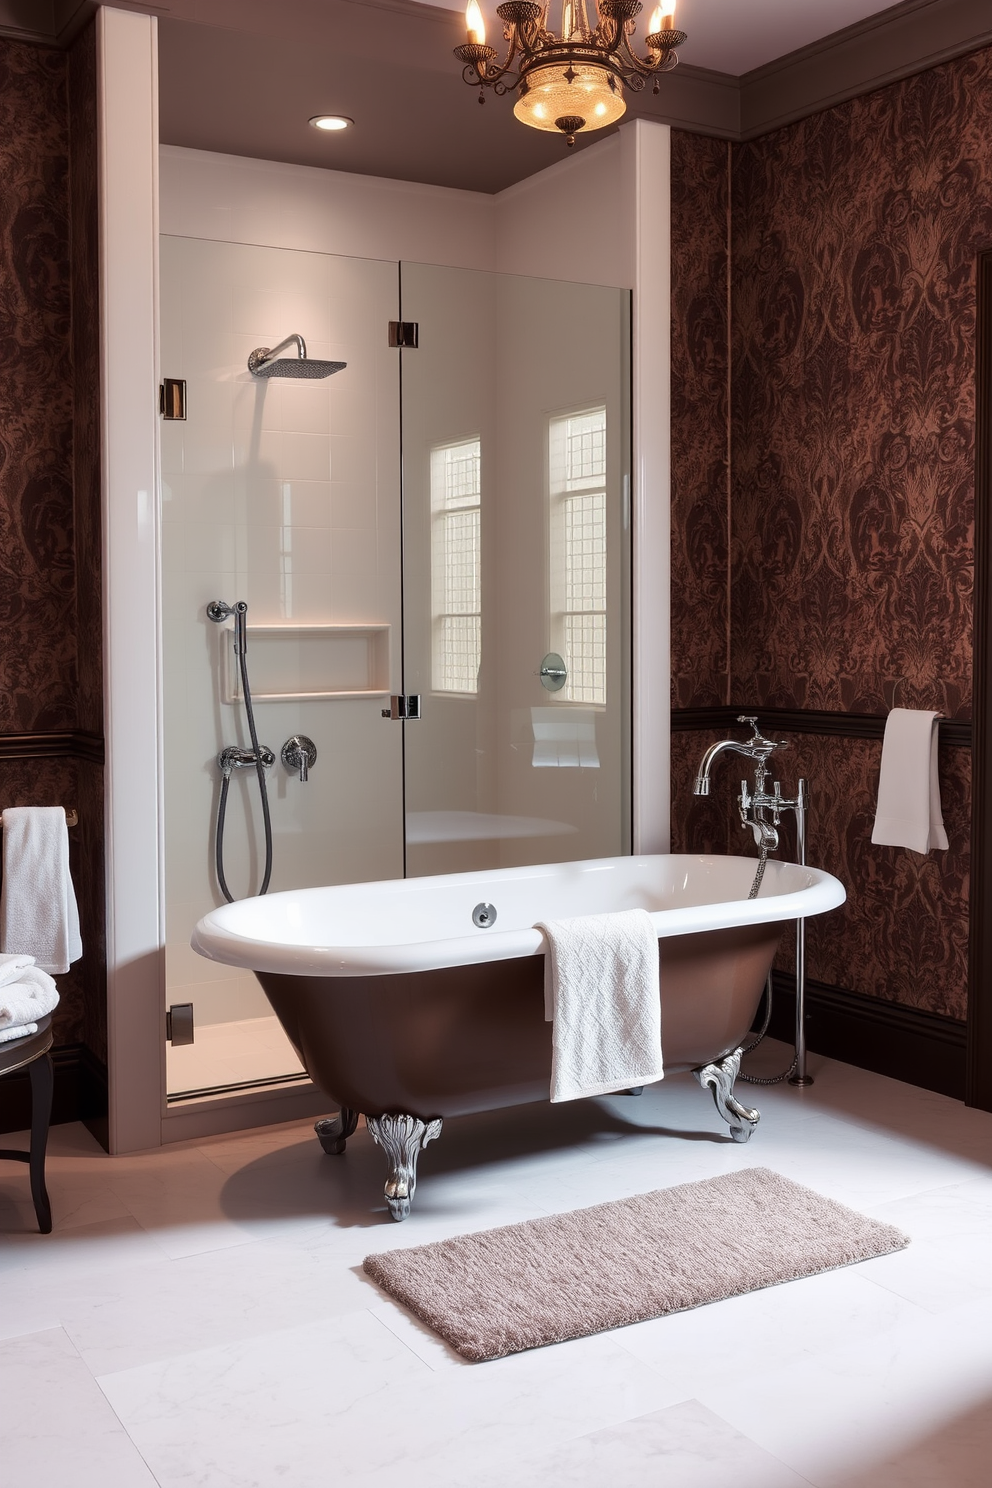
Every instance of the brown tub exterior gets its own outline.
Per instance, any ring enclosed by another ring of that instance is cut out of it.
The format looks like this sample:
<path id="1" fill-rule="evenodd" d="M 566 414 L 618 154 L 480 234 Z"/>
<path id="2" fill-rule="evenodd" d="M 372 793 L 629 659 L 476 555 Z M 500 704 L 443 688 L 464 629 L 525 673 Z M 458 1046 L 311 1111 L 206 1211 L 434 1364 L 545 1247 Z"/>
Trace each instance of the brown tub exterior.
<path id="1" fill-rule="evenodd" d="M 324 977 L 255 972 L 310 1077 L 334 1105 L 371 1116 L 400 1112 L 423 1121 L 507 1107 L 549 1097 L 551 1069 L 551 1025 L 544 1020 L 543 955 L 460 967 L 371 977 Z M 783 927 L 781 923 L 749 925 L 660 939 L 662 1046 L 666 1073 L 674 1074 L 718 1061 L 742 1044 L 752 1024 Z"/>

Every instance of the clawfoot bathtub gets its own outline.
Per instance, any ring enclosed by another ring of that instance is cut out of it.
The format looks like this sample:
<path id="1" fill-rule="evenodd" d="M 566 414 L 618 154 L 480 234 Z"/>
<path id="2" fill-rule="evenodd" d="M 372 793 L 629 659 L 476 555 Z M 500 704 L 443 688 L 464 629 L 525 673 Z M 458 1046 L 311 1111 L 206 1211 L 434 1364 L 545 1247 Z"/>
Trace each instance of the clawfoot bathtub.
<path id="1" fill-rule="evenodd" d="M 254 971 L 312 1080 L 340 1110 L 338 1116 L 316 1124 L 325 1152 L 341 1154 L 361 1112 L 388 1161 L 385 1201 L 394 1220 L 410 1213 L 420 1150 L 440 1134 L 443 1119 L 548 1098 L 551 1066 L 551 1027 L 544 1019 L 544 939 L 536 921 L 640 907 L 650 911 L 659 937 L 665 1074 L 691 1071 L 711 1093 L 735 1140 L 747 1141 L 760 1117 L 733 1096 L 742 1043 L 751 1026 L 784 923 L 833 909 L 846 895 L 837 879 L 819 870 L 769 859 L 758 898 L 747 899 L 757 864 L 748 858 L 656 854 L 284 892 L 222 906 L 201 919 L 190 942 L 203 956 Z"/>

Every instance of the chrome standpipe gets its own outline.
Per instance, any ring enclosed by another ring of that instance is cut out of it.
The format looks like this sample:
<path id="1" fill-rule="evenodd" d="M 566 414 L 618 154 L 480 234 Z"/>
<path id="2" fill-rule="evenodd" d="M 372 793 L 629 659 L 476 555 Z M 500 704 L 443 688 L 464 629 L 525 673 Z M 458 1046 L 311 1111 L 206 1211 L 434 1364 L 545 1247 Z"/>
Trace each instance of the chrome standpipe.
<path id="1" fill-rule="evenodd" d="M 738 806 L 742 826 L 750 829 L 761 854 L 761 864 L 752 894 L 759 889 L 765 857 L 778 848 L 782 813 L 789 811 L 795 814 L 797 829 L 797 855 L 800 866 L 807 866 L 807 833 L 808 787 L 805 779 L 798 780 L 795 798 L 783 797 L 780 782 L 775 781 L 770 792 L 766 789 L 769 756 L 777 749 L 789 747 L 787 741 L 771 741 L 760 734 L 756 717 L 744 715 L 738 721 L 752 726 L 752 738 L 746 741 L 725 740 L 712 745 L 705 753 L 694 783 L 694 795 L 709 796 L 711 766 L 722 752 L 735 752 L 753 760 L 755 765 L 754 788 L 750 790 L 746 780 L 741 782 Z M 815 1083 L 808 1072 L 805 1023 L 806 975 L 806 944 L 805 919 L 796 920 L 796 985 L 795 1058 L 787 1074 L 769 1078 L 740 1075 L 741 1079 L 754 1083 L 775 1083 L 784 1078 L 796 1087 L 806 1087 Z M 746 1052 L 755 1047 L 767 1030 L 766 1026 Z"/>
<path id="2" fill-rule="evenodd" d="M 814 1083 L 813 1077 L 808 1074 L 805 1022 L 806 966 L 806 943 L 805 920 L 801 918 L 796 921 L 796 1010 L 795 1043 L 796 1066 L 794 1071 L 789 1077 L 789 1083 L 798 1087 L 808 1087 Z M 801 865 L 806 867 L 806 840 L 807 784 L 805 779 L 799 779 L 795 801 L 790 804 L 795 813 L 797 828 L 797 854 Z"/>

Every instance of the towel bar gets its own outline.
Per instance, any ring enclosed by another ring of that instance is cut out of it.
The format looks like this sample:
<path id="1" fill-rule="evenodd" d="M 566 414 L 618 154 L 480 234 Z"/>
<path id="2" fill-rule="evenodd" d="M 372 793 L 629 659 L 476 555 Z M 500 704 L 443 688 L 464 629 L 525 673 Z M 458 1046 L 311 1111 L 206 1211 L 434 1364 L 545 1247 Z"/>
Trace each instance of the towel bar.
<path id="1" fill-rule="evenodd" d="M 72 828 L 76 826 L 79 820 L 78 811 L 73 806 L 64 808 L 66 819 L 66 824 L 68 828 Z M 3 813 L 0 811 L 0 828 L 2 828 L 3 817 Z"/>

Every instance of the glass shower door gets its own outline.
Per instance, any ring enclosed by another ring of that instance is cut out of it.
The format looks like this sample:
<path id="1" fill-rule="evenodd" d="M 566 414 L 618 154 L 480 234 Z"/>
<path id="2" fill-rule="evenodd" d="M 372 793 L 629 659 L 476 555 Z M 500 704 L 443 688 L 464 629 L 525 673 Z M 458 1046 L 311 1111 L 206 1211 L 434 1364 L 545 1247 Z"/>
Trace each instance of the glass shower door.
<path id="1" fill-rule="evenodd" d="M 414 264 L 401 265 L 401 317 L 419 324 L 419 346 L 401 352 L 404 569 L 404 691 L 420 697 L 421 718 L 404 723 L 406 872 L 414 875 L 619 854 L 630 850 L 629 605 L 629 293 L 615 289 Z"/>
<path id="2" fill-rule="evenodd" d="M 211 623 L 206 608 L 214 600 L 247 602 L 247 654 L 260 744 L 276 756 L 267 778 L 273 842 L 271 891 L 402 875 L 402 739 L 380 716 L 401 679 L 398 353 L 388 345 L 388 324 L 397 316 L 397 263 L 168 236 L 161 241 L 162 375 L 187 381 L 186 419 L 162 424 L 166 1005 L 192 1009 L 196 1041 L 168 1046 L 168 1095 L 173 1102 L 305 1077 L 253 973 L 205 960 L 190 949 L 188 936 L 199 918 L 222 900 L 215 868 L 222 749 L 250 745 L 229 626 Z M 229 890 L 238 898 L 259 892 L 265 856 L 256 770 L 240 769 L 231 775 L 223 844 Z M 248 370 L 249 355 L 294 333 L 303 335 L 310 357 L 343 362 L 345 369 L 325 379 L 258 378 Z M 305 783 L 283 758 L 283 746 L 300 734 L 313 741 L 318 755 Z"/>

